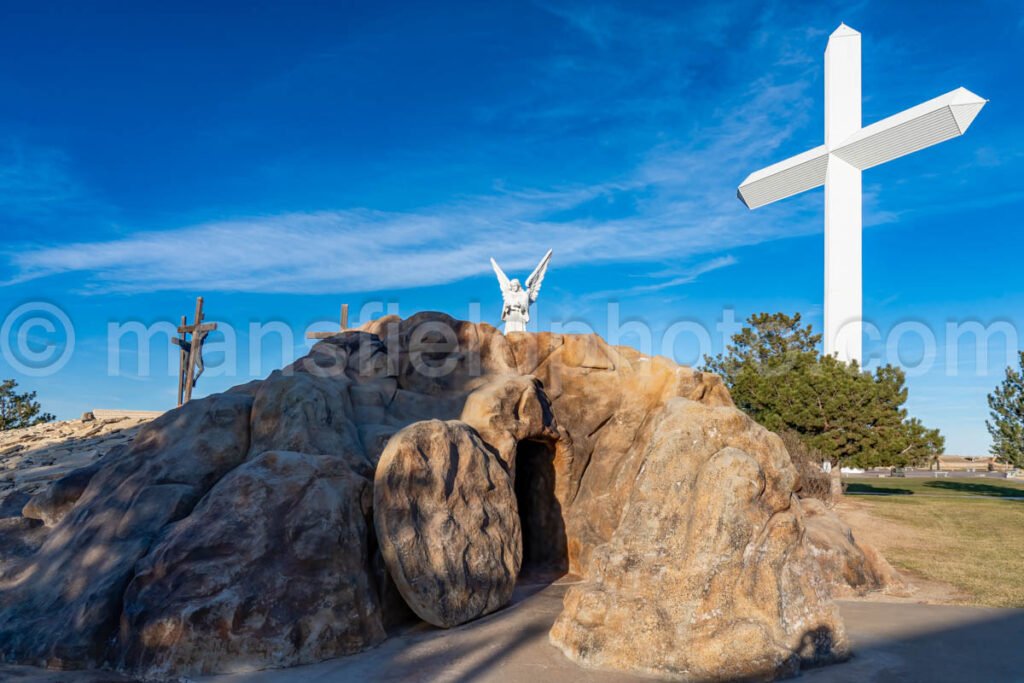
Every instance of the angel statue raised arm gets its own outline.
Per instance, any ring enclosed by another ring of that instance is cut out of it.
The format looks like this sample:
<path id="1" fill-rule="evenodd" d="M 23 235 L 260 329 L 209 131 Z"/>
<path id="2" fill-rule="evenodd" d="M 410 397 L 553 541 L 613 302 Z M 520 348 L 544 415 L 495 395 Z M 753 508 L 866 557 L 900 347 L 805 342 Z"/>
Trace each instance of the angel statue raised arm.
<path id="1" fill-rule="evenodd" d="M 503 300 L 503 305 L 501 317 L 504 322 L 504 333 L 517 332 L 525 332 L 529 317 L 529 306 L 536 301 L 553 251 L 549 249 L 538 265 L 527 279 L 524 288 L 518 279 L 509 279 L 494 259 L 489 259 L 500 283 Z"/>

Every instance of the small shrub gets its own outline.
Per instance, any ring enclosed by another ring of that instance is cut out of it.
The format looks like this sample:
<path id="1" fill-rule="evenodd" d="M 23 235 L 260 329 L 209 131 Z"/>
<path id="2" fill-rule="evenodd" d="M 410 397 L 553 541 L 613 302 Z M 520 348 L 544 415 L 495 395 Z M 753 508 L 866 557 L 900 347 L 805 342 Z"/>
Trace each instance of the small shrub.
<path id="1" fill-rule="evenodd" d="M 825 472 L 821 469 L 821 464 L 825 459 L 820 451 L 806 444 L 794 430 L 784 430 L 778 434 L 782 439 L 798 472 L 800 479 L 797 489 L 798 498 L 815 498 L 828 504 L 832 502 L 830 474 Z"/>

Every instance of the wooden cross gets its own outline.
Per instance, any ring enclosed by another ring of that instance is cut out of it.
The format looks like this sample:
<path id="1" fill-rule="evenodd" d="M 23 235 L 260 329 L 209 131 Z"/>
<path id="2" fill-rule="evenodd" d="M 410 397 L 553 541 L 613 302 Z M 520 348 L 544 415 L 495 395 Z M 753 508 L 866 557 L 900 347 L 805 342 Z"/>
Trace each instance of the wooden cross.
<path id="1" fill-rule="evenodd" d="M 348 329 L 348 304 L 341 304 L 340 330 L 335 332 L 311 332 L 307 333 L 306 338 L 311 339 L 326 339 L 334 336 Z"/>
<path id="2" fill-rule="evenodd" d="M 202 355 L 202 346 L 208 333 L 217 329 L 217 323 L 203 323 L 203 297 L 197 297 L 194 324 L 188 325 L 186 316 L 181 316 L 181 322 L 177 330 L 181 337 L 172 338 L 171 342 L 179 346 L 178 407 L 191 399 L 192 390 L 196 381 L 203 371 Z M 191 334 L 191 339 L 186 338 Z M 198 365 L 198 372 L 195 371 Z"/>

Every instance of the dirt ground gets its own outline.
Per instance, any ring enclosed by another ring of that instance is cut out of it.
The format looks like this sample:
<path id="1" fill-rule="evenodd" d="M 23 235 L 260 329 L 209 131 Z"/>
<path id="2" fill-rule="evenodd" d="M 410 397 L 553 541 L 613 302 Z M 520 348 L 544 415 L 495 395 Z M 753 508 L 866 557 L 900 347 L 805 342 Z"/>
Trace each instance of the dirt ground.
<path id="1" fill-rule="evenodd" d="M 840 517 L 850 526 L 855 538 L 876 548 L 884 557 L 889 558 L 889 551 L 895 546 L 923 546 L 933 541 L 929 534 L 923 530 L 899 523 L 871 513 L 870 504 L 850 496 L 845 496 L 835 508 Z M 897 567 L 910 589 L 910 595 L 905 597 L 876 593 L 849 599 L 859 601 L 907 602 L 929 604 L 964 604 L 970 597 L 951 584 L 930 579 L 910 571 L 904 567 Z"/>

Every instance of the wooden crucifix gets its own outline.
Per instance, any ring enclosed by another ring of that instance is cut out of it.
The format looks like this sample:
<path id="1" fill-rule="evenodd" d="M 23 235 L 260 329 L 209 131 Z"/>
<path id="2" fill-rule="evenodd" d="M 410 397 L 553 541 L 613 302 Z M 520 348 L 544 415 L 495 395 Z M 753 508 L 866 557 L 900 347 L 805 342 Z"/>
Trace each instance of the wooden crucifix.
<path id="1" fill-rule="evenodd" d="M 202 357 L 202 347 L 206 336 L 211 332 L 217 329 L 217 323 L 203 323 L 203 297 L 197 297 L 194 324 L 188 325 L 186 316 L 181 316 L 181 322 L 177 330 L 180 336 L 170 340 L 179 347 L 178 400 L 178 407 L 191 399 L 192 389 L 204 369 Z"/>
<path id="2" fill-rule="evenodd" d="M 348 304 L 341 304 L 340 331 L 330 332 L 309 332 L 306 334 L 306 338 L 311 339 L 326 339 L 334 336 L 348 329 Z"/>

